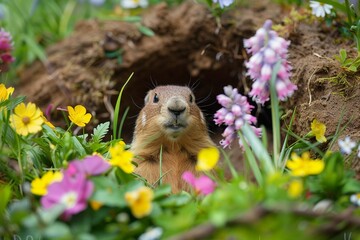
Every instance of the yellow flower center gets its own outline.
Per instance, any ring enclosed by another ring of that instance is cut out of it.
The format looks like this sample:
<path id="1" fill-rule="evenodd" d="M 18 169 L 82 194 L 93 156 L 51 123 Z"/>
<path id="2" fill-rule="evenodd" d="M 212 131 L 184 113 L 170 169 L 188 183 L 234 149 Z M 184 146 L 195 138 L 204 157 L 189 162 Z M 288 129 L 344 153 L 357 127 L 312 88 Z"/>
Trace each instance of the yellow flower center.
<path id="1" fill-rule="evenodd" d="M 22 118 L 22 122 L 26 125 L 29 124 L 31 119 L 28 117 L 26 116 Z"/>
<path id="2" fill-rule="evenodd" d="M 67 209 L 74 207 L 77 201 L 77 194 L 74 192 L 70 192 L 66 194 L 62 197 L 61 202 L 66 206 L 66 210 Z"/>

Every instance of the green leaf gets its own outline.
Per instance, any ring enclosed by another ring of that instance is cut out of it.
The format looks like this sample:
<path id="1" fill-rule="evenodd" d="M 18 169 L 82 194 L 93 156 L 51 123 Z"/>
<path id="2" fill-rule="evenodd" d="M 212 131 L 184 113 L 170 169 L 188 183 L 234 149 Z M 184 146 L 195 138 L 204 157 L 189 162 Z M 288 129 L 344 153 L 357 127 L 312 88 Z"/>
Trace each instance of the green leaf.
<path id="1" fill-rule="evenodd" d="M 357 72 L 357 67 L 353 65 L 352 64 L 349 68 L 348 66 L 348 70 L 353 72 Z"/>
<path id="2" fill-rule="evenodd" d="M 87 154 L 87 153 L 84 147 L 79 141 L 76 136 L 72 136 L 71 139 L 73 140 L 74 146 L 74 150 L 75 148 L 77 152 L 82 156 L 88 155 Z"/>
<path id="3" fill-rule="evenodd" d="M 325 164 L 325 168 L 323 171 L 319 176 L 321 186 L 324 192 L 331 194 L 334 196 L 336 195 L 336 196 L 340 194 L 344 183 L 344 161 L 343 157 L 340 152 L 336 152 L 324 157 Z"/>
<path id="4" fill-rule="evenodd" d="M 339 53 L 340 57 L 340 63 L 344 63 L 347 57 L 347 53 L 345 49 L 340 49 Z"/>
<path id="5" fill-rule="evenodd" d="M 118 182 L 123 184 L 131 182 L 135 179 L 135 176 L 131 174 L 125 172 L 121 169 L 117 167 L 115 170 L 115 175 L 118 180 Z"/>
<path id="6" fill-rule="evenodd" d="M 52 128 L 51 128 L 45 124 L 43 125 L 43 129 L 44 131 L 43 132 L 44 136 L 49 138 L 52 142 L 59 144 L 62 146 L 62 142 Z"/>
<path id="7" fill-rule="evenodd" d="M 342 193 L 345 194 L 357 193 L 360 192 L 360 182 L 358 180 L 354 179 L 347 179 L 344 186 L 343 185 Z"/>
<path id="8" fill-rule="evenodd" d="M 171 194 L 171 186 L 167 184 L 162 184 L 164 185 L 161 185 L 157 188 L 156 188 L 154 196 L 154 200 L 163 198 Z"/>
<path id="9" fill-rule="evenodd" d="M 4 212 L 7 205 L 10 199 L 11 195 L 11 187 L 8 185 L 0 185 L 0 216 Z"/>
<path id="10" fill-rule="evenodd" d="M 95 185 L 95 191 L 91 199 L 99 202 L 107 206 L 116 207 L 125 207 L 126 203 L 124 199 L 125 189 L 123 188 L 119 188 L 117 183 L 112 179 L 108 177 L 101 176 L 92 178 L 93 182 Z"/>
<path id="11" fill-rule="evenodd" d="M 2 107 L 6 106 L 8 110 L 12 110 L 19 104 L 24 101 L 25 97 L 23 96 L 19 96 L 21 97 L 11 98 L 4 101 L 0 102 L 0 107 Z"/>
<path id="12" fill-rule="evenodd" d="M 253 151 L 258 159 L 261 163 L 262 165 L 262 169 L 269 174 L 270 173 L 274 173 L 275 169 L 270 156 L 267 150 L 268 149 L 265 149 L 260 140 L 255 134 L 249 125 L 247 123 L 243 126 L 242 131 L 245 137 L 248 141 L 250 146 L 252 147 Z"/>
<path id="13" fill-rule="evenodd" d="M 31 49 L 31 51 L 28 51 L 34 53 L 34 55 L 38 58 L 43 62 L 47 61 L 46 60 L 46 57 L 45 50 L 41 47 L 40 46 L 34 39 L 27 35 L 23 35 L 23 41 L 27 44 L 29 49 Z"/>
<path id="14" fill-rule="evenodd" d="M 38 210 L 38 214 L 40 217 L 43 223 L 48 224 L 53 224 L 58 217 L 63 213 L 66 207 L 63 205 L 59 204 L 49 209 L 43 210 L 45 209 L 40 209 Z"/>
<path id="15" fill-rule="evenodd" d="M 150 37 L 155 36 L 155 33 L 149 28 L 142 25 L 139 25 L 138 28 L 139 31 L 146 36 Z"/>
<path id="16" fill-rule="evenodd" d="M 160 205 L 164 207 L 177 207 L 182 206 L 190 202 L 191 198 L 191 196 L 187 193 L 180 193 L 182 194 L 172 195 L 165 199 L 161 201 L 160 200 Z"/>
<path id="17" fill-rule="evenodd" d="M 122 21 L 129 22 L 139 22 L 143 19 L 139 16 L 126 16 L 128 17 L 124 17 L 122 20 Z"/>
<path id="18" fill-rule="evenodd" d="M 44 236 L 48 239 L 61 239 L 59 238 L 65 239 L 69 239 L 70 236 L 71 238 L 71 233 L 69 227 L 64 223 L 59 222 L 55 222 L 44 229 Z"/>
<path id="19" fill-rule="evenodd" d="M 109 131 L 110 123 L 108 120 L 107 122 L 99 124 L 96 128 L 94 128 L 92 136 L 92 141 L 95 142 L 100 142 L 105 136 L 108 132 Z"/>

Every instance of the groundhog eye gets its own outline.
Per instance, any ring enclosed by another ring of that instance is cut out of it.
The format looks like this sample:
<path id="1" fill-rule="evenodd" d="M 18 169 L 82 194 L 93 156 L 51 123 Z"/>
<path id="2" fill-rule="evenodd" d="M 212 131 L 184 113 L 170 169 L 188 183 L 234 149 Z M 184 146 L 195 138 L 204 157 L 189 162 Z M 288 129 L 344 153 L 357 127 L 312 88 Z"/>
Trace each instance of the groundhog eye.
<path id="1" fill-rule="evenodd" d="M 154 104 L 155 103 L 159 102 L 159 98 L 157 94 L 155 94 L 153 100 Z"/>
<path id="2" fill-rule="evenodd" d="M 193 100 L 193 97 L 190 93 L 190 101 L 192 104 Z"/>

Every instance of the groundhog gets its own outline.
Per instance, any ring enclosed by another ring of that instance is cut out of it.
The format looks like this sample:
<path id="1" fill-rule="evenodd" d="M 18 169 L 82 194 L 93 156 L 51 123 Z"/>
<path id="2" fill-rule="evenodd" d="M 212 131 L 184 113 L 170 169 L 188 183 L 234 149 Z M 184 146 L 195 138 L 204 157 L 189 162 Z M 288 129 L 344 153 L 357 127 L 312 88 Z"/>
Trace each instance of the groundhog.
<path id="1" fill-rule="evenodd" d="M 140 112 L 137 118 L 131 149 L 136 157 L 135 161 L 138 165 L 135 172 L 147 180 L 151 184 L 158 184 L 160 177 L 160 158 L 162 166 L 161 172 L 163 177 L 161 182 L 170 184 L 173 192 L 178 192 L 182 190 L 188 190 L 189 186 L 181 179 L 183 172 L 188 170 L 196 174 L 195 167 L 198 153 L 201 149 L 213 146 L 215 145 L 209 136 L 207 126 L 203 115 L 200 109 L 195 102 L 195 97 L 190 88 L 181 86 L 167 85 L 169 86 L 159 86 L 148 92 L 145 98 L 145 105 Z"/>

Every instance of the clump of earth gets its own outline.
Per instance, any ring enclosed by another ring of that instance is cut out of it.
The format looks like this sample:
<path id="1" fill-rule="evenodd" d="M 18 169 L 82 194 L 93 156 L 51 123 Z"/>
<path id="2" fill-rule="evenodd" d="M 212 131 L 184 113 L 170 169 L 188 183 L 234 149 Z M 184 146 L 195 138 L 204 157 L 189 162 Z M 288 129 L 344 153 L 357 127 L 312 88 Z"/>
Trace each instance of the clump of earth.
<path id="1" fill-rule="evenodd" d="M 48 60 L 44 63 L 35 62 L 20 73 L 20 80 L 16 89 L 18 94 L 27 95 L 27 101 L 33 101 L 44 110 L 50 103 L 54 108 L 82 104 L 94 115 L 92 125 L 112 119 L 118 93 L 130 75 L 134 74 L 124 91 L 121 103 L 120 118 L 124 115 L 125 108 L 129 107 L 122 133 L 125 142 L 131 142 L 136 117 L 142 106 L 147 91 L 157 85 L 172 84 L 191 86 L 196 96 L 198 104 L 207 117 L 209 128 L 215 142 L 220 141 L 222 129 L 214 125 L 212 118 L 216 110 L 220 108 L 216 101 L 216 96 L 223 92 L 223 86 L 230 85 L 238 88 L 243 95 L 247 95 L 251 86 L 251 81 L 246 77 L 244 63 L 248 58 L 243 46 L 243 40 L 252 36 L 258 28 L 262 26 L 266 19 L 270 19 L 276 24 L 281 24 L 284 17 L 289 15 L 290 10 L 266 0 L 262 0 L 236 8 L 224 14 L 219 25 L 205 6 L 191 2 L 186 2 L 178 6 L 170 7 L 165 4 L 159 4 L 145 11 L 142 16 L 142 25 L 152 29 L 156 36 L 149 37 L 141 33 L 136 24 L 119 21 L 110 21 L 88 20 L 78 23 L 72 35 L 47 49 Z M 291 80 L 298 86 L 298 90 L 288 101 L 282 104 L 284 126 L 289 123 L 291 115 L 295 110 L 295 119 L 291 130 L 302 137 L 310 131 L 310 124 L 314 118 L 324 123 L 327 127 L 326 136 L 333 136 L 339 123 L 348 127 L 338 137 L 343 138 L 347 135 L 356 140 L 360 140 L 359 104 L 360 100 L 359 73 L 350 73 L 344 70 L 334 58 L 341 48 L 346 49 L 351 58 L 356 56 L 355 44 L 341 36 L 335 27 L 329 27 L 316 19 L 311 22 L 303 21 L 296 22 L 282 34 L 291 41 L 289 52 L 289 61 L 293 68 Z M 257 106 L 256 111 L 260 124 L 271 127 L 269 106 Z M 61 125 L 61 114 L 53 110 L 52 121 Z M 241 154 L 234 145 L 231 151 L 232 159 L 238 159 Z M 355 161 L 350 163 L 360 177 L 360 161 Z"/>

